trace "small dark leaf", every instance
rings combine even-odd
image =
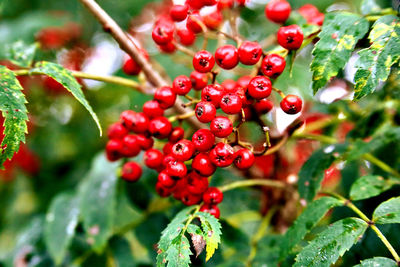
[[[191,240],[193,245],[196,252],[196,257],[197,257],[201,254],[205,247],[206,243],[202,235],[195,234],[191,234]]]

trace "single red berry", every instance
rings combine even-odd
[[[291,7],[289,3],[287,1],[283,0],[272,0],[266,5],[265,10],[265,14],[267,18],[273,22],[278,23],[283,23],[289,18],[291,11]]]
[[[161,116],[163,116],[164,112],[164,109],[162,109],[160,104],[158,101],[154,100],[148,100],[150,101],[146,101],[143,105],[143,113],[147,115],[150,119]]]
[[[181,200],[184,205],[189,206],[191,206],[200,203],[202,199],[202,195],[196,195],[191,193],[187,190],[183,192],[182,193]]]
[[[213,30],[217,30],[221,25],[223,21],[223,17],[222,13],[218,10],[216,10],[212,12],[204,15],[203,18],[204,23],[209,29]]]
[[[200,129],[194,133],[192,137],[192,141],[197,151],[207,151],[213,147],[215,141],[215,137],[213,133],[208,129]]]
[[[176,159],[170,154],[165,154],[164,152],[165,157],[164,155],[163,164],[163,165],[165,169],[170,161],[175,161]],[[171,144],[171,148],[172,150],[172,145],[174,144],[168,143],[166,144]]]
[[[261,46],[256,42],[244,41],[241,45],[238,50],[239,59],[242,64],[247,65],[252,65],[256,64],[259,60],[263,52]]]
[[[209,187],[206,192],[204,192],[203,196],[203,200],[205,204],[214,205],[221,203],[223,200],[223,194],[218,188],[214,187]]]
[[[201,195],[207,190],[209,183],[207,177],[203,177],[193,172],[191,172],[191,173],[187,175],[187,190],[192,194],[197,195]]]
[[[183,128],[179,127],[174,127],[172,131],[170,136],[169,137],[168,141],[172,143],[175,143],[182,139],[183,139],[185,133]]]
[[[145,152],[143,157],[144,159],[145,164],[148,168],[155,169],[156,169],[162,165],[163,161],[163,153],[156,149],[152,148],[150,149],[149,149]]]
[[[172,87],[174,92],[179,95],[186,95],[191,90],[192,86],[192,84],[190,78],[184,75],[179,75],[181,76],[176,77],[173,82],[173,86]]]
[[[159,45],[158,47],[160,50],[161,51],[165,53],[171,54],[175,52],[177,48],[176,47],[174,43],[173,42],[169,42],[169,43],[163,45]]]
[[[193,66],[195,70],[201,73],[206,73],[211,71],[214,66],[215,62],[215,60],[212,54],[209,52],[205,50],[201,50],[194,55],[193,60]]]
[[[149,131],[151,135],[159,139],[163,139],[169,137],[170,134],[172,130],[172,126],[168,119],[165,117],[158,117],[156,118],[151,120],[149,124]]]
[[[303,42],[303,33],[301,29],[298,25],[288,25],[290,26],[282,27],[280,28],[277,33],[277,40],[280,45],[284,48],[288,49],[289,50],[296,50],[300,48]]]
[[[190,75],[192,86],[195,90],[201,90],[207,85],[208,81],[208,76],[206,73],[202,73],[195,71],[193,71]]]
[[[172,150],[172,148],[175,143],[170,142],[166,142],[168,143],[164,144],[163,148],[163,152],[166,156],[167,155],[171,154]]]
[[[196,38],[195,34],[190,30],[185,27],[177,30],[177,34],[179,38],[179,42],[184,45],[189,46],[190,46],[195,42]]]
[[[199,211],[201,212],[205,212],[208,213],[212,215],[216,218],[219,219],[220,217],[220,212],[219,208],[215,205],[212,205],[204,204],[200,207]]]
[[[128,134],[128,130],[120,123],[116,122],[109,126],[107,133],[109,139],[121,139]]]
[[[173,40],[173,35],[175,28],[173,23],[172,22],[168,22],[165,20],[158,22],[154,27],[152,33],[152,37],[155,43],[159,45],[165,45],[169,43]]]
[[[249,168],[254,164],[255,158],[253,152],[252,153],[249,149],[243,148],[236,152],[234,158],[235,156],[234,165],[239,169],[244,170]]]
[[[136,133],[143,133],[147,131],[149,123],[149,120],[147,116],[143,113],[142,112],[138,113],[134,111],[130,110],[125,110],[127,111],[122,112],[120,116],[121,121],[122,123],[127,129]]]
[[[273,102],[266,98],[261,99],[257,100],[254,106],[255,111],[259,114],[263,114],[267,113],[271,110],[272,110],[274,105]]]
[[[270,80],[266,77],[262,76],[255,76],[250,82],[248,86],[248,90],[247,91],[249,95],[255,99],[260,99],[268,97],[271,93],[272,89],[272,85]]]
[[[213,6],[217,4],[218,0],[202,0],[204,6]]]
[[[280,106],[283,111],[288,114],[296,114],[301,111],[302,107],[302,99],[295,95],[288,95],[280,102]]]
[[[197,10],[201,9],[204,5],[204,0],[186,0],[185,3],[185,4],[189,5],[189,7],[193,8],[191,9]]]
[[[225,93],[236,92],[237,88],[237,82],[231,79],[228,79],[224,80],[221,84],[221,85],[223,88]]]
[[[194,33],[199,33],[203,31],[201,24],[202,22],[203,24],[203,20],[198,11],[194,11],[188,17],[186,23],[186,27]]]
[[[237,81],[237,85],[241,87],[246,89],[246,93],[247,92],[247,88],[252,78],[251,76],[244,76],[240,77]]]
[[[228,144],[227,144],[220,142],[210,151],[209,156],[212,163],[218,167],[226,167],[232,164],[234,160],[234,151],[232,147]]]
[[[224,90],[222,86],[218,84],[210,84],[212,85],[208,85],[203,88],[201,94],[201,100],[210,102],[217,108],[219,108],[220,102],[224,93]]]
[[[199,174],[206,177],[211,176],[216,170],[216,166],[212,164],[208,154],[204,152],[202,152],[195,156],[192,162],[192,169],[198,173]]]
[[[152,137],[141,134],[140,134],[136,136],[137,141],[142,150],[147,150],[153,147],[154,141]]]
[[[141,69],[141,68],[132,58],[128,57],[127,57],[123,64],[123,66],[122,68],[125,74],[130,75],[137,75],[140,73]]]
[[[168,86],[163,86],[159,88],[158,88],[155,93],[154,96],[154,100],[158,101],[160,103],[160,107],[163,109],[167,109],[173,106],[176,100],[176,96],[177,97],[172,88]]]
[[[215,60],[216,62],[221,68],[226,69],[231,69],[235,67],[239,62],[239,56],[237,48],[232,45],[225,45],[218,48],[215,53]]]
[[[105,148],[106,150],[106,155],[108,160],[111,161],[115,161],[121,158],[122,157],[122,153],[121,152],[123,148],[122,140],[114,139],[108,141]]]
[[[172,19],[172,20],[177,21],[177,22],[185,20],[187,16],[188,12],[188,6],[184,5],[173,5],[170,10],[170,15]]]
[[[126,135],[122,140],[123,147],[121,151],[124,157],[132,157],[136,156],[140,153],[141,149],[141,148],[138,142],[137,136],[132,134],[128,134],[130,135]]]
[[[168,175],[175,179],[180,179],[184,177],[187,173],[187,169],[185,164],[183,162],[175,160],[172,160],[168,162],[166,166],[166,171]]]
[[[231,9],[233,7],[234,1],[232,0],[219,0],[217,4],[217,8],[220,10],[227,9]]]
[[[238,94],[234,93],[226,93],[222,98],[220,104],[221,109],[227,114],[236,114],[240,112],[242,108],[242,102],[241,98]]]
[[[232,133],[233,129],[233,126],[231,121],[229,118],[222,116],[216,116],[212,121],[210,125],[210,129],[213,134],[217,137],[223,138],[228,136]]]
[[[172,188],[165,187],[161,182],[157,182],[155,186],[155,189],[159,196],[164,197],[164,198],[170,196],[172,192]]]
[[[200,122],[207,123],[211,121],[215,118],[216,113],[216,109],[214,105],[210,102],[202,101],[198,103],[195,108],[195,113],[197,118]]]
[[[324,18],[324,14],[319,12],[318,8],[311,4],[306,4],[298,9],[298,11],[306,20],[308,24],[312,24],[321,26],[323,23]]]
[[[135,162],[131,161],[129,162],[125,163],[122,168],[121,176],[122,180],[123,178],[125,181],[132,182],[138,181],[142,174],[142,169],[140,165]]]
[[[195,148],[192,142],[188,140],[184,139],[179,141],[172,147],[171,155],[176,159],[180,161],[186,161],[190,159],[194,153],[195,152]]]
[[[276,78],[284,71],[286,64],[286,62],[284,58],[279,55],[275,54],[267,54],[264,58],[261,65],[261,72],[265,75],[271,78]]]
[[[161,184],[164,187],[168,188],[172,188],[176,184],[176,180],[172,179],[166,172],[167,171],[161,171],[158,176],[158,180],[157,182]]]

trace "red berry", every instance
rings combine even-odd
[[[234,92],[236,92],[237,88],[237,82],[233,80],[229,79],[227,79],[223,81],[221,85],[223,88],[225,93]]]
[[[217,4],[218,0],[202,0],[204,6],[212,6]]]
[[[125,74],[130,75],[137,75],[140,73],[141,69],[140,67],[132,58],[128,57],[123,64],[123,67],[122,67]]]
[[[226,167],[232,164],[234,159],[234,151],[232,147],[228,144],[222,143],[223,142],[219,143],[210,151],[209,156],[212,163],[218,167]]]
[[[240,112],[242,108],[242,102],[241,98],[238,94],[234,93],[226,93],[222,98],[220,104],[221,109],[227,114],[236,114]]]
[[[201,50],[194,55],[193,60],[193,66],[195,70],[201,73],[206,73],[211,71],[214,66],[215,62],[215,60],[212,54],[209,52],[205,50]]]
[[[169,137],[168,141],[172,143],[175,143],[184,138],[184,133],[185,133],[183,128],[179,127],[175,127],[172,131],[170,136]]]
[[[210,130],[206,129],[200,129],[194,133],[192,137],[192,141],[197,151],[208,151],[213,146],[215,141],[215,137],[213,133]]]
[[[219,108],[220,102],[224,93],[224,90],[222,86],[218,84],[210,84],[212,85],[208,85],[202,89],[201,96],[201,100],[210,102],[217,108]]]
[[[234,164],[238,169],[244,170],[249,168],[253,165],[255,160],[253,152],[252,153],[249,149],[243,148],[242,148],[235,153],[235,157]]]
[[[209,187],[206,192],[204,192],[203,196],[203,200],[205,204],[214,205],[221,203],[223,200],[223,194],[218,188],[214,187]]]
[[[159,150],[152,148],[150,149],[149,149],[145,152],[143,157],[144,159],[145,165],[149,168],[156,169],[162,165],[163,163],[163,154]]]
[[[204,23],[209,29],[216,30],[218,29],[223,21],[223,17],[222,13],[218,10],[216,10],[212,12],[204,15],[203,18]]]
[[[152,37],[155,43],[159,45],[165,45],[169,43],[173,40],[173,35],[175,28],[173,23],[172,22],[168,22],[165,20],[158,22],[154,27],[152,33]]]
[[[122,156],[121,152],[123,148],[122,140],[114,139],[108,141],[105,148],[106,150],[106,155],[108,160],[111,161],[115,161],[121,158]]]
[[[180,43],[187,46],[190,46],[195,42],[196,38],[195,34],[190,30],[185,27],[177,30],[177,34],[179,38]]]
[[[256,42],[244,41],[241,45],[238,50],[239,58],[240,62],[245,65],[252,65],[256,64],[259,60],[263,52],[261,46]]]
[[[226,69],[231,69],[235,67],[239,62],[239,56],[237,48],[232,45],[225,45],[218,48],[215,53],[215,60],[216,62],[221,68]]]
[[[162,109],[160,104],[158,101],[154,100],[149,100],[143,104],[143,113],[147,115],[150,119],[161,116],[163,116],[164,112],[164,109]]]
[[[266,77],[262,76],[255,76],[250,82],[248,86],[248,90],[247,91],[250,96],[256,99],[260,99],[268,97],[271,93],[272,89],[272,85],[270,80]]]
[[[273,22],[278,23],[283,23],[289,18],[291,10],[291,6],[290,5],[287,1],[283,0],[272,0],[266,5],[265,12],[266,17]]]
[[[163,152],[166,156],[167,155],[171,154],[172,150],[172,148],[175,143],[169,142],[167,143],[163,146]]]
[[[191,90],[192,86],[192,84],[190,78],[184,75],[180,75],[174,79],[172,88],[174,92],[175,93],[179,95],[186,95]]]
[[[170,188],[176,185],[176,180],[172,179],[166,172],[167,171],[163,171],[159,173],[158,178],[158,182],[156,183],[160,183],[163,187]]]
[[[149,126],[149,131],[151,135],[159,139],[163,139],[169,137],[170,134],[172,130],[172,126],[168,119],[164,117],[158,117],[150,121]]]
[[[206,176],[207,177],[212,175],[216,170],[216,166],[212,164],[208,154],[204,152],[202,152],[195,156],[192,162],[192,169],[202,176]]]
[[[271,110],[272,110],[274,105],[273,102],[266,98],[261,99],[257,100],[255,104],[254,103],[254,108],[258,114],[263,114],[267,113]]]
[[[153,138],[149,136],[149,137],[142,134],[140,134],[136,136],[137,141],[139,146],[140,146],[142,150],[147,150],[153,147],[154,142]]]
[[[141,149],[141,148],[138,142],[137,136],[132,134],[129,134],[124,137],[122,141],[123,147],[121,151],[122,155],[126,157],[133,157],[139,154]]]
[[[188,16],[186,23],[186,27],[194,33],[199,33],[203,31],[202,26],[201,28],[201,23],[203,23],[203,20],[199,13],[197,11],[193,11],[191,15]]]
[[[275,54],[267,54],[264,58],[261,65],[261,70],[263,74],[271,78],[276,78],[284,71],[286,64],[286,62],[284,58],[279,55]]]
[[[176,100],[176,95],[171,87],[167,86],[164,86],[157,89],[154,95],[154,100],[158,101],[160,103],[160,107],[163,109],[167,109],[173,106]]]
[[[216,205],[212,205],[204,204],[200,207],[199,211],[201,212],[205,212],[208,213],[212,215],[216,218],[219,219],[220,215],[220,211],[218,207]]]
[[[303,40],[303,33],[301,29],[298,25],[288,25],[290,26],[282,27],[280,28],[277,33],[277,38],[278,42],[282,47],[287,49],[290,50],[296,50],[300,48],[302,44]]]
[[[181,21],[185,20],[187,16],[188,12],[188,6],[184,5],[173,5],[170,10],[170,15],[173,20],[178,22]]]
[[[189,5],[192,9],[196,10],[201,9],[204,5],[204,4],[203,0],[186,0],[185,3]]]
[[[207,177],[203,177],[193,172],[187,176],[187,190],[192,194],[197,195],[201,195],[207,190],[209,183]]]
[[[306,4],[298,9],[298,12],[306,19],[307,23],[321,26],[323,23],[324,18],[324,14],[319,12],[318,8],[311,4]]]
[[[133,182],[138,181],[142,174],[142,169],[140,165],[135,162],[131,161],[132,162],[128,162],[123,165],[121,175],[122,179],[129,182]]]
[[[107,133],[109,139],[121,139],[128,134],[128,130],[120,123],[116,122],[109,126]]]
[[[228,136],[232,133],[233,129],[233,127],[232,123],[229,118],[222,116],[216,116],[212,121],[210,125],[210,129],[213,134],[217,137],[223,138]]]
[[[185,164],[183,162],[175,160],[172,160],[168,162],[166,166],[166,170],[167,174],[171,176],[172,178],[177,179],[183,178],[187,173],[187,169]]]
[[[195,148],[192,142],[188,140],[184,139],[179,141],[172,147],[171,155],[176,159],[180,161],[186,161],[190,159],[194,153],[195,152]]]
[[[127,129],[136,133],[143,133],[147,131],[149,123],[149,120],[147,116],[143,113],[138,113],[134,111],[130,110],[125,110],[127,111],[122,112],[120,116],[121,121],[122,123]]]
[[[234,1],[232,0],[219,0],[217,4],[217,8],[220,10],[227,9],[229,9],[233,7]]]
[[[155,189],[158,194],[162,197],[166,197],[170,196],[172,192],[172,188],[165,187],[161,182],[157,182],[155,186]]]
[[[175,52],[176,51],[176,47],[174,43],[173,42],[169,42],[169,43],[163,45],[159,45],[158,47],[162,52],[171,54]]]
[[[196,72],[198,71],[193,71],[190,76],[191,81],[192,85],[192,87],[196,90],[201,90],[207,85],[208,81],[208,75],[204,73]]]
[[[193,194],[186,190],[187,191],[182,192],[181,200],[184,205],[189,206],[197,204],[201,202],[202,198],[202,196],[201,195],[197,195]]]
[[[246,89],[247,91],[247,88],[252,78],[251,76],[244,76],[240,77],[237,81],[238,86],[239,86]]]
[[[197,118],[200,122],[207,123],[211,121],[215,118],[216,113],[216,109],[214,105],[212,103],[204,101],[202,101],[198,103],[195,108],[195,113]]]
[[[288,114],[296,114],[301,111],[302,107],[302,99],[295,95],[288,95],[280,102],[280,106],[283,111]]]

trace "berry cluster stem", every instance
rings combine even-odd
[[[220,191],[223,192],[242,187],[261,186],[266,186],[284,189],[285,188],[287,188],[287,184],[283,182],[275,180],[261,179],[248,179],[250,180],[245,180],[233,182],[229,184],[219,187]]]

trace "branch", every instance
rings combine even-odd
[[[287,184],[281,181],[276,180],[260,179],[248,179],[250,180],[245,180],[233,182],[220,187],[218,188],[223,192],[228,191],[237,188],[241,187],[262,186],[266,186],[284,189],[289,187],[288,186]]]

